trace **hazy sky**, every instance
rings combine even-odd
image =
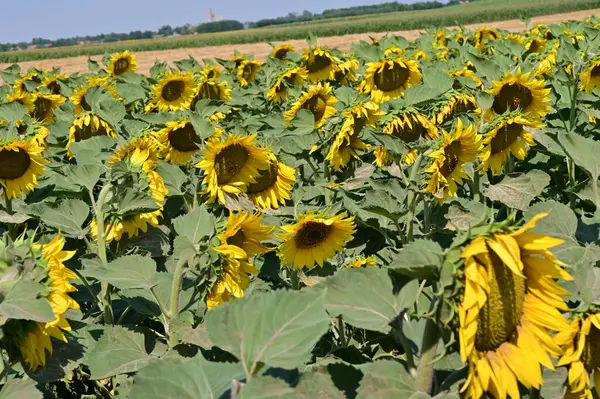
[[[290,12],[301,12],[305,9],[315,13],[328,9],[360,5],[383,3],[390,0],[233,0],[94,0],[30,0],[26,1],[8,0],[0,0],[2,15],[0,23],[0,43],[30,41],[34,36],[52,39],[114,32],[118,33],[136,30],[156,30],[163,25],[179,26],[186,23],[195,24],[206,22],[206,12],[209,7],[217,14],[222,14],[225,19],[234,19],[244,22],[286,15]],[[417,0],[400,0],[405,3],[411,3]]]

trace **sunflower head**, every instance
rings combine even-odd
[[[287,56],[288,53],[292,52],[296,52],[296,50],[294,46],[290,44],[286,43],[283,43],[278,45],[273,49],[271,53],[271,57],[277,59],[284,61],[286,60]]]
[[[255,82],[257,74],[260,70],[263,63],[259,61],[253,60],[244,60],[236,69],[236,75],[239,82],[242,87],[247,87],[249,83]]]
[[[307,109],[313,114],[315,121],[315,128],[319,128],[325,124],[326,120],[336,114],[336,109],[333,105],[337,102],[337,98],[331,94],[331,86],[327,83],[322,84],[320,82],[318,85],[310,86],[308,92],[303,92],[298,100],[293,104],[291,109],[285,113],[284,120],[289,122],[293,120],[300,109]]]
[[[305,50],[302,60],[304,68],[308,71],[308,80],[312,83],[317,83],[323,81],[335,79],[335,73],[337,69],[338,60],[326,49],[318,47]]]
[[[53,94],[57,95],[61,94],[61,87],[59,83],[60,81],[67,80],[69,76],[58,73],[45,73],[42,83],[42,86],[46,88]]]
[[[595,89],[600,89],[600,57],[596,57],[589,62],[585,71],[581,73],[581,88],[586,91],[591,93]]]
[[[153,86],[153,95],[150,103],[156,106],[159,111],[164,112],[176,111],[189,108],[195,93],[195,84],[191,72],[184,73],[178,72],[169,72],[163,79]]]
[[[337,65],[337,70],[334,75],[334,81],[342,85],[347,85],[352,82],[356,81],[357,77],[357,71],[359,67],[359,62],[355,59],[349,59],[342,62]]]
[[[368,256],[370,257],[360,257],[353,260],[346,265],[347,268],[351,268],[370,267],[376,267],[377,263],[374,257],[372,256]]]
[[[417,154],[417,150],[411,147],[411,143],[414,143],[421,139],[429,140],[436,139],[439,135],[438,128],[423,115],[415,111],[408,111],[395,114],[391,114],[383,127],[383,131],[388,134],[398,137],[409,146],[409,153],[404,157],[403,162],[407,164],[411,164],[415,162]]]
[[[308,212],[300,215],[297,223],[281,227],[284,231],[280,236],[282,242],[279,247],[279,255],[283,264],[290,265],[298,269],[307,268],[312,268],[317,264],[322,267],[327,260],[331,258],[345,247],[346,243],[352,239],[356,229],[353,217],[349,217],[344,213],[331,217]]]
[[[223,73],[220,67],[216,64],[211,63],[207,63],[199,72],[200,76],[204,79],[209,80],[217,79],[221,77],[222,73]]]
[[[82,141],[97,136],[104,136],[117,137],[116,133],[109,124],[101,119],[97,116],[92,114],[87,114],[76,119],[70,127],[68,143],[66,144],[66,148],[69,158],[73,158],[73,154],[70,149],[72,143]]]
[[[30,113],[31,117],[45,124],[51,124],[54,120],[54,110],[64,103],[66,100],[66,98],[60,95],[49,94],[37,92],[32,95],[34,109]]]
[[[116,53],[112,55],[109,61],[107,70],[108,74],[114,78],[117,78],[122,75],[129,72],[135,72],[138,66],[137,61],[135,55],[131,54],[127,49],[123,53]]]
[[[271,152],[270,157],[269,168],[259,171],[259,175],[256,179],[255,183],[250,183],[247,187],[247,196],[254,202],[255,206],[261,209],[278,209],[280,205],[285,205],[286,201],[291,199],[290,194],[296,180],[294,169],[281,162]]]
[[[44,173],[44,166],[47,162],[42,156],[43,148],[35,138],[25,140],[14,140],[6,143],[0,146],[0,183],[4,189],[4,195],[10,199],[19,197],[23,193],[27,194],[32,191],[38,183],[38,178]]]
[[[282,72],[277,78],[275,82],[267,92],[267,99],[275,103],[281,103],[286,101],[288,97],[288,87],[299,86],[303,84],[308,79],[308,73],[306,69],[302,67],[292,67]]]
[[[477,49],[482,52],[488,51],[488,46],[489,42],[494,40],[498,40],[502,38],[500,34],[498,33],[496,29],[484,27],[481,27],[475,32],[474,37],[474,44]]]
[[[195,109],[197,102],[203,99],[218,100],[226,102],[231,100],[231,90],[225,81],[219,81],[215,79],[202,79],[196,87],[189,107],[191,110]]]
[[[27,92],[22,91],[20,92],[13,92],[12,94],[8,94],[6,98],[6,103],[11,103],[15,102],[20,104],[26,107],[29,113],[33,112],[35,108],[34,102],[35,96]]]
[[[199,151],[202,141],[196,132],[192,123],[188,120],[183,120],[179,121],[171,121],[166,123],[166,127],[159,131],[154,135],[161,148],[161,152],[167,162],[180,165],[189,162],[193,156]]]
[[[391,153],[383,146],[376,146],[373,150],[373,154],[375,158],[373,162],[377,167],[382,168],[389,165],[393,162],[393,157]]]
[[[227,256],[231,256],[237,259],[249,259],[257,255],[270,251],[270,249],[261,242],[269,240],[275,227],[262,224],[264,215],[257,213],[253,214],[245,212],[230,213],[225,230],[218,235],[221,244],[218,248],[219,252]]]
[[[88,78],[88,83],[76,89],[71,96],[70,99],[74,106],[74,112],[76,117],[85,111],[90,112],[92,107],[87,102],[85,97],[88,91],[93,87],[100,87],[117,100],[121,100],[114,85],[110,81],[109,79],[97,78]]]
[[[433,123],[439,126],[455,118],[460,114],[469,113],[477,116],[481,114],[481,110],[474,96],[465,92],[453,91],[447,96],[447,100],[441,103],[436,112],[433,119]]]
[[[13,88],[16,93],[27,92],[34,92],[28,86],[25,82],[29,82],[35,86],[36,86],[42,83],[42,75],[37,72],[39,71],[32,70],[23,77],[15,81]]]
[[[158,160],[159,145],[151,136],[140,136],[138,137],[134,137],[125,144],[118,147],[107,161],[107,165],[111,166],[120,161],[128,160],[134,165],[140,166],[144,171],[149,172],[155,168]]]
[[[237,259],[233,256],[222,253],[220,248],[218,247],[213,249],[220,255],[220,264],[217,281],[215,282],[206,298],[207,306],[209,310],[214,308],[235,298],[243,298],[244,292],[249,286],[250,275],[260,272],[250,263],[244,259]]]
[[[539,214],[521,228],[507,228],[506,224],[496,227],[484,236],[473,238],[462,251],[461,257],[463,261],[459,274],[463,286],[458,305],[459,332],[458,332],[461,358],[469,367],[469,376],[461,390],[467,398],[480,398],[486,391],[496,398],[519,397],[519,382],[527,388],[539,388],[542,384],[541,366],[554,369],[550,356],[559,356],[562,350],[553,342],[550,330],[571,330],[569,325],[561,313],[569,309],[561,297],[569,294],[555,280],[572,280],[571,276],[561,268],[562,264],[549,249],[564,242],[559,239],[527,231],[547,214]]]
[[[397,58],[393,58],[375,62],[371,62],[367,64],[367,69],[359,88],[363,93],[370,94],[372,99],[378,103],[382,103],[395,98],[402,96],[405,90],[410,87],[421,82],[422,76],[417,63],[413,59]]]

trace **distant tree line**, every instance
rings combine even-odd
[[[298,22],[341,17],[346,17],[380,13],[434,9],[477,0],[451,0],[445,4],[438,1],[427,1],[410,4],[404,4],[397,2],[389,2],[376,5],[360,6],[326,10],[319,14],[306,11],[300,14],[291,13],[284,17],[264,19],[244,25],[243,23],[235,20],[226,20],[204,23],[195,26],[188,24],[174,28],[166,24],[156,31],[132,31],[128,33],[114,33],[86,36],[80,36],[50,40],[42,38],[34,38],[31,42],[7,43],[0,43],[0,51],[24,50],[30,48],[59,47],[93,43],[107,43],[130,40],[147,39],[157,37],[164,37],[176,35],[185,35],[197,33],[210,33],[228,31],[241,30],[247,27],[254,28]]]

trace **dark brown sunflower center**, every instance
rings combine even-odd
[[[284,59],[286,55],[290,50],[285,48],[279,48],[274,54],[274,58],[276,58],[282,60]]]
[[[242,145],[236,144],[231,144],[216,155],[215,160],[215,168],[217,176],[217,180],[218,184],[224,184],[229,182],[245,165],[249,158],[249,153]]]
[[[215,69],[209,69],[207,73],[206,72],[206,76],[209,80],[210,79],[216,78],[217,72]]]
[[[324,55],[315,55],[313,59],[306,63],[306,69],[311,73],[318,72],[327,68],[332,64],[332,61],[328,56]]]
[[[461,143],[458,141],[454,141],[447,146],[445,150],[445,159],[443,164],[440,169],[440,173],[445,177],[449,177],[459,164],[460,160],[460,155],[462,147]]]
[[[255,76],[254,67],[252,64],[246,64],[243,68],[242,75],[243,79],[244,79],[249,82],[253,81]]]
[[[516,123],[512,123],[502,127],[491,141],[491,153],[496,154],[501,152],[509,148],[520,136],[523,130],[522,125]]]
[[[181,80],[173,80],[166,83],[162,90],[161,94],[163,99],[167,101],[175,101],[179,99],[183,95],[185,88],[185,82]]]
[[[396,136],[401,138],[404,142],[409,143],[416,141],[421,137],[424,137],[427,133],[426,128],[420,123],[413,119],[410,126],[407,125],[401,126],[398,124],[395,125],[392,134]]]
[[[39,120],[44,120],[51,117],[53,111],[52,108],[52,100],[41,97],[37,97],[34,103],[34,109],[32,115],[33,118]]]
[[[346,77],[346,71],[340,70],[339,70],[335,72],[334,79],[337,82],[341,83],[345,81]]]
[[[86,111],[91,111],[91,107],[87,101],[86,100],[85,96],[87,92],[86,90],[81,97],[80,104],[82,108]]]
[[[514,274],[501,260],[494,251],[488,250],[491,265],[487,269],[489,289],[487,293],[487,301],[479,312],[477,322],[477,331],[475,339],[475,348],[479,351],[493,351],[505,342],[510,341],[514,335],[522,315],[526,290],[525,279]]]
[[[529,49],[530,52],[538,53],[539,52],[544,48],[544,44],[541,42],[535,39],[531,42]]]
[[[220,99],[220,91],[218,85],[214,85],[207,83],[202,83],[197,95],[194,100],[193,104],[195,105],[196,102],[201,99],[207,99],[216,100]]]
[[[184,152],[189,152],[198,150],[201,143],[200,139],[197,135],[191,123],[187,122],[183,127],[175,129],[169,132],[168,138],[170,143],[172,147],[179,151]]]
[[[254,194],[262,192],[267,189],[271,187],[276,183],[278,174],[278,168],[277,163],[272,163],[269,169],[263,170],[260,171],[260,176],[256,179],[256,183],[250,184],[247,188],[247,192],[250,194]]]
[[[109,133],[104,125],[100,123],[97,129],[94,125],[94,121],[90,121],[89,125],[82,124],[82,126],[76,126],[75,130],[74,135],[75,142],[83,141],[95,136],[108,136]]]
[[[592,69],[590,73],[591,77],[599,77],[600,75],[600,65],[598,65],[593,68]]]
[[[495,96],[492,108],[496,114],[504,114],[507,110],[512,112],[518,109],[525,110],[533,101],[533,96],[531,90],[524,86],[518,83],[513,84],[506,84],[501,88],[499,93]]]
[[[600,332],[592,322],[589,333],[586,339],[585,346],[581,358],[584,364],[586,369],[590,372],[600,367]]]
[[[315,95],[307,100],[302,106],[303,109],[307,109],[314,115],[315,121],[320,121],[325,114],[327,103],[325,99],[320,95]]]
[[[241,229],[236,234],[228,238],[227,239],[227,244],[236,246],[242,248],[243,248],[245,241],[245,236]]]
[[[297,79],[298,81],[298,75],[295,73],[293,73],[289,75],[284,77],[283,79],[287,84],[292,85],[296,85]]]
[[[400,88],[405,84],[409,77],[409,69],[398,64],[390,65],[386,63],[383,67],[375,73],[374,79],[374,83],[377,88],[384,92],[390,92]]]
[[[128,59],[124,58],[119,58],[119,59],[115,61],[114,70],[114,75],[119,76],[125,73],[128,69],[130,65],[130,63]]]
[[[27,152],[23,149],[20,148],[16,151],[6,149],[0,150],[0,179],[4,179],[11,180],[16,179],[24,175],[30,166],[31,160]]]
[[[353,136],[357,136],[362,130],[366,125],[368,121],[367,119],[360,116],[355,116],[354,119],[354,125]]]
[[[46,87],[53,93],[51,94],[60,94],[61,90],[58,80],[52,80],[52,81],[48,83]]]
[[[294,238],[295,242],[297,248],[301,249],[306,248],[310,248],[323,242],[328,236],[332,230],[332,226],[323,223],[310,221],[312,222],[306,222],[297,232]]]

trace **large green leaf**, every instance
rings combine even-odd
[[[89,215],[90,208],[87,203],[79,199],[66,199],[56,204],[45,202],[31,204],[23,208],[23,211],[30,215],[38,216],[42,223],[61,231],[64,235],[76,238],[83,238],[87,232],[81,227]]]
[[[215,230],[215,219],[213,215],[209,213],[204,206],[199,206],[190,212],[173,220],[173,226],[177,234],[187,239],[189,242],[195,246],[201,242],[207,237],[213,235]]]
[[[252,376],[263,363],[274,367],[291,368],[299,366],[310,359],[313,347],[329,327],[329,318],[326,313],[323,293],[316,290],[296,292],[282,290],[268,293],[257,293],[247,298],[225,304],[208,313],[206,323],[211,341],[217,346],[235,355],[240,361],[248,377]]]
[[[376,268],[353,268],[342,270],[325,282],[325,305],[328,312],[333,316],[341,315],[344,321],[356,327],[377,331],[387,332],[391,329],[390,324],[398,315],[415,301],[419,283],[415,280],[408,283],[396,294],[387,270]]]
[[[30,280],[23,279],[16,282],[15,284],[4,298],[0,304],[0,325],[5,323],[9,319],[14,319],[31,320],[41,322],[47,322],[52,321],[56,318],[48,301],[45,297],[45,289],[39,284]]]
[[[179,166],[166,163],[163,162],[158,164],[156,170],[163,179],[168,190],[168,196],[175,196],[183,194],[182,187],[186,181],[188,177],[180,168]]]
[[[99,116],[100,118],[114,126],[125,117],[126,113],[127,113],[124,105],[113,97],[102,88],[98,86],[89,89],[85,95],[85,99],[90,106],[93,113]]]
[[[82,165],[69,165],[69,167],[66,174],[71,181],[79,186],[85,187],[88,191],[88,192],[92,192],[96,184],[104,171],[104,167],[100,165],[96,164],[84,164]]]
[[[364,373],[357,392],[357,399],[386,399],[411,398],[413,394],[417,393],[414,385],[414,381],[404,368],[400,363],[392,360],[382,360],[366,364],[358,368]]]
[[[238,399],[290,399],[294,398],[295,390],[288,385],[285,381],[269,376],[259,376],[254,378],[242,388],[238,396]]]
[[[23,105],[17,102],[12,102],[10,103],[0,104],[0,120],[8,122],[10,125],[22,119],[27,113],[27,108]]]
[[[98,341],[88,352],[82,362],[88,366],[90,371],[90,379],[94,380],[101,379],[120,374],[135,372],[145,366],[152,358],[146,351],[144,335],[140,333],[132,331],[120,326],[108,326],[104,328],[104,332]]]
[[[562,134],[558,136],[560,142],[568,156],[580,167],[584,169],[589,175],[592,182],[597,182],[600,177],[600,141],[596,141],[579,135],[574,133],[569,134]],[[600,194],[597,186],[592,185],[594,192],[594,202],[598,208],[600,206]]]
[[[150,289],[155,284],[156,264],[150,257],[138,255],[128,255],[117,258],[104,266],[90,268],[86,268],[83,273],[88,277],[92,277],[102,282],[106,282],[120,289]]]
[[[515,209],[526,211],[531,203],[537,196],[541,194],[544,189],[550,182],[550,178],[546,173],[539,170],[532,170],[527,173],[514,177],[508,176],[504,177],[502,181],[496,184],[489,186],[482,190],[483,195],[493,201],[495,201]]]
[[[4,385],[0,391],[0,399],[42,399],[44,396],[42,392],[36,386],[36,382],[32,380],[14,379],[9,381]]]
[[[389,266],[404,275],[416,278],[431,278],[437,274],[442,265],[444,252],[438,243],[430,240],[418,239],[403,247],[393,261]]]
[[[129,398],[160,399],[174,398],[181,399],[217,399],[227,392],[231,385],[233,380],[241,380],[244,376],[244,372],[238,363],[216,363],[205,360],[200,354],[190,359],[175,357],[166,357],[162,359],[156,359],[138,372],[135,377],[133,386],[130,393]]]

